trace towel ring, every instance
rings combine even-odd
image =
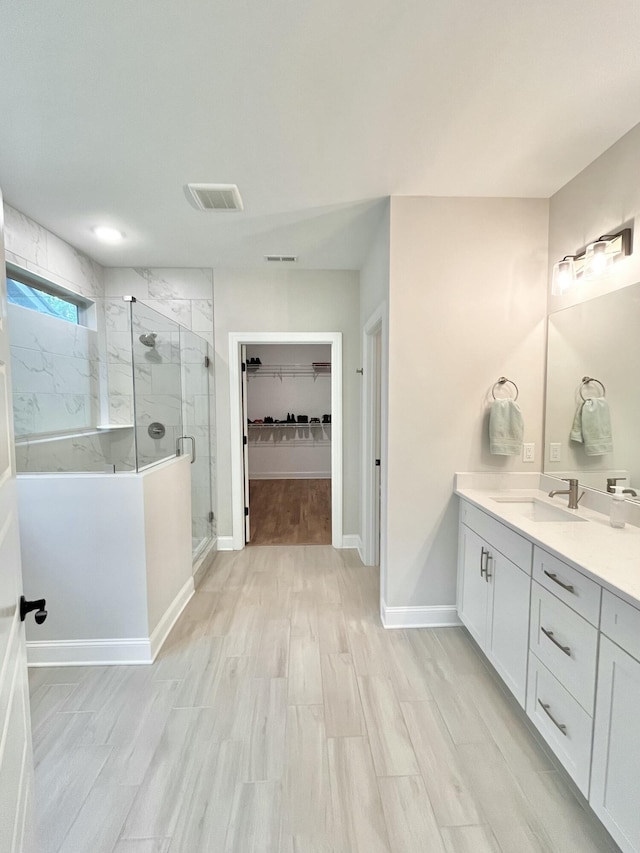
[[[583,391],[585,386],[591,383],[595,383],[601,387],[602,391],[601,397],[604,398],[606,395],[606,390],[604,385],[601,381],[596,379],[592,377],[584,376],[582,380],[579,391],[581,397],[583,401],[594,398],[584,397]]]
[[[517,401],[519,395],[519,391],[518,387],[515,382],[503,376],[502,375],[494,384],[492,388],[492,396],[495,401],[496,398],[495,391],[497,386],[501,386],[507,383],[512,385],[515,389],[515,396],[512,400]]]

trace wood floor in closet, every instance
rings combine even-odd
[[[595,818],[578,801],[531,734],[522,715],[488,670],[463,629],[383,630],[379,622],[377,570],[363,567],[355,552],[313,547],[257,547],[219,554],[152,666],[35,669],[30,672],[40,853],[446,853],[602,853],[616,849]]]
[[[331,479],[273,479],[273,480],[250,480],[251,544],[274,545],[331,544]]]

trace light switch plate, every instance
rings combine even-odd
[[[551,442],[549,446],[549,461],[561,461],[561,443],[555,443]]]
[[[535,443],[523,443],[522,454],[522,458],[523,462],[535,462]]]

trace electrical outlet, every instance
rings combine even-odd
[[[549,461],[561,461],[561,443],[555,443],[551,442],[549,446]]]
[[[522,458],[523,462],[535,462],[535,443],[523,443],[522,454]]]

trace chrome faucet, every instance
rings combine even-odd
[[[561,494],[565,494],[569,496],[568,505],[568,509],[577,509],[580,501],[585,494],[584,490],[578,498],[578,493],[579,483],[578,479],[570,479],[564,478],[569,484],[569,489],[565,490],[553,490],[548,493],[549,497],[553,498],[556,495]]]

